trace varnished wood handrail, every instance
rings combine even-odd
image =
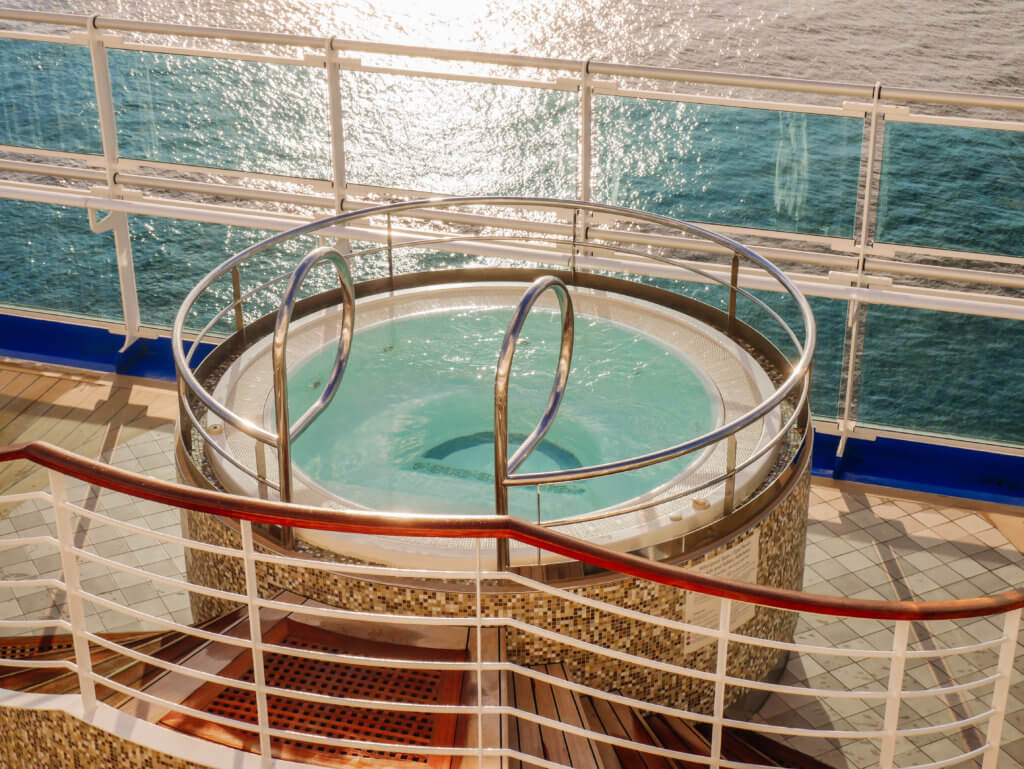
[[[829,615],[890,620],[937,620],[976,617],[1001,613],[1024,607],[1024,589],[1019,588],[994,595],[943,601],[889,601],[858,599],[814,594],[710,576],[605,548],[514,518],[503,516],[449,516],[402,513],[341,511],[241,497],[177,484],[140,475],[80,456],[47,443],[36,441],[0,448],[0,462],[23,459],[88,483],[135,497],[197,511],[252,522],[341,532],[395,536],[510,539],[622,574],[701,593],[781,609]]]

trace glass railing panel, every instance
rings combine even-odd
[[[968,439],[1023,443],[1021,427],[1024,422],[1024,359],[1019,352],[1024,346],[1024,323],[1015,320],[878,305],[869,306],[857,418],[859,423],[915,432],[935,433]]]
[[[325,72],[323,68],[156,53],[111,50],[109,56],[121,156],[132,158],[324,179],[330,177],[330,143]]]
[[[837,416],[843,359],[847,306],[847,301],[809,296],[808,301],[814,314],[817,330],[817,342],[813,363],[810,399],[812,413],[815,418],[833,419]],[[763,335],[791,360],[796,360],[796,350],[790,337],[770,314],[752,302],[742,298],[737,301],[737,316]],[[764,291],[751,291],[783,318],[799,339],[803,339],[804,333],[800,312],[790,296],[778,292]]]
[[[0,201],[0,216],[4,229],[3,278],[0,282],[0,302],[21,307],[119,321],[123,319],[113,235],[109,232],[94,235],[89,228],[86,210],[82,209],[5,199]]]
[[[876,239],[881,242],[1018,256],[1024,256],[1024,195],[1020,192],[1024,175],[1024,132],[893,122],[888,122],[885,131],[884,157],[880,184]]]
[[[825,419],[835,419],[837,415],[842,371],[847,307],[847,301],[813,296],[807,296],[808,301],[814,314],[817,328],[817,341],[813,363],[810,400],[813,417]],[[737,316],[764,336],[791,360],[796,360],[796,350],[790,337],[771,315],[741,294],[737,301]],[[727,313],[729,304],[729,291],[728,286],[663,279],[651,279],[651,283],[698,300]],[[759,290],[750,292],[774,310],[794,332],[798,340],[803,340],[804,331],[799,310],[790,296],[779,292]]]
[[[273,233],[245,228],[181,220],[133,216],[130,221],[141,318],[145,326],[170,327],[188,292],[213,269],[231,255],[264,239]],[[302,257],[318,245],[315,238],[294,238],[287,243],[255,255],[240,267],[242,292],[285,272],[290,272]],[[232,285],[229,275],[220,279],[197,301],[186,327],[198,331],[221,309],[232,302]],[[277,309],[286,282],[280,282],[244,303],[244,316],[247,323]],[[321,270],[307,279],[302,296],[337,285],[325,270]],[[234,331],[234,313],[230,312],[215,328],[216,333],[229,334]]]
[[[596,200],[702,222],[847,238],[853,235],[863,128],[863,120],[854,118],[599,95],[594,100],[596,164],[593,177]]]
[[[576,197],[577,94],[565,92],[369,73],[343,73],[343,92],[348,178],[349,182],[459,195],[520,195],[569,198]]]
[[[100,154],[102,150],[90,57],[87,49],[81,46],[5,39],[0,40],[0,143],[19,146],[73,152]]]

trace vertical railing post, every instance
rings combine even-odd
[[[96,26],[97,17],[93,16],[89,22],[88,37],[106,178],[107,197],[120,199],[121,195],[117,179],[119,164],[119,152],[108,57],[102,34]],[[141,331],[141,321],[127,215],[122,212],[112,212],[108,218],[108,228],[113,230],[125,329],[125,341],[122,352],[139,338]]]
[[[482,679],[483,675],[482,612],[482,572],[481,541],[478,537],[475,541],[475,611],[476,633],[476,655],[477,663],[476,668],[477,684],[476,689],[478,758],[477,765],[478,769],[483,769],[484,754],[483,721],[484,716]]]
[[[55,517],[66,596],[72,633],[75,661],[85,718],[91,718],[96,708],[95,684],[92,678],[91,654],[86,633],[85,613],[82,598],[78,562],[74,550],[74,534],[68,505],[65,478],[55,470],[48,471]]]
[[[341,91],[340,68],[332,37],[326,43],[325,66],[328,95],[329,132],[331,148],[332,172],[332,187],[335,210],[339,213],[343,212],[347,190],[347,172],[345,150],[344,118]],[[347,239],[337,238],[334,246],[344,255],[351,253],[351,244]]]
[[[986,733],[987,748],[982,763],[982,769],[996,769],[999,756],[1002,733],[1011,681],[1013,675],[1021,624],[1022,608],[1005,613],[1003,636],[997,664],[997,679],[994,685],[991,703],[993,713],[988,722]]]
[[[236,264],[231,271],[232,289],[236,330],[241,336],[242,345],[245,346],[245,323],[242,303],[240,270]]]
[[[393,254],[392,221],[390,211],[386,216],[387,229],[386,238],[386,242],[388,265],[388,276],[393,288],[394,271]]]
[[[732,599],[720,598],[716,667],[714,681],[714,692],[712,734],[710,749],[710,769],[719,769],[722,758],[722,735],[725,705],[728,652],[728,636],[731,625],[731,615]]]
[[[838,414],[840,439],[836,451],[836,457],[842,457],[848,440],[856,425],[852,413],[856,406],[852,398],[856,387],[855,377],[859,376],[857,368],[862,343],[859,337],[865,332],[861,325],[858,299],[851,299],[848,305],[846,332],[846,355],[844,360],[845,386],[842,396],[843,400]],[[873,92],[871,112],[865,117],[870,117],[870,127],[868,133],[868,146],[863,195],[860,200],[860,210],[861,224],[859,236],[857,273],[854,285],[858,288],[862,287],[869,243],[872,191],[874,183],[875,150],[877,142],[880,113],[879,104],[881,89],[880,82],[876,82]]]
[[[895,625],[883,723],[883,734],[880,747],[879,762],[880,769],[891,769],[894,765],[896,734],[898,728],[910,626],[910,621],[898,621]]]
[[[579,134],[578,159],[578,194],[581,201],[592,202],[592,183],[591,179],[592,165],[592,139],[593,121],[592,117],[593,101],[593,94],[592,77],[589,71],[590,61],[589,58],[584,64],[580,83]]]
[[[735,501],[735,474],[737,451],[737,441],[735,431],[727,437],[726,460],[726,477],[724,489],[722,515],[728,515],[733,512]],[[728,334],[734,337],[736,332],[739,271],[739,253],[734,253],[732,258],[730,274],[730,287],[728,303]]]
[[[332,181],[335,209],[339,212],[343,211],[347,182],[347,177],[344,141],[343,110],[341,96],[340,68],[333,48],[334,38],[327,41],[326,49],[325,64],[328,93],[329,131],[331,146],[332,172]]]
[[[728,310],[728,332],[731,337],[735,333],[737,306],[739,273],[739,254],[734,253],[732,258],[730,276],[730,286]]]
[[[241,520],[240,526],[243,549],[243,560],[245,576],[246,597],[250,630],[250,638],[257,711],[257,721],[262,767],[270,767],[272,758],[269,731],[269,713],[267,701],[261,626],[258,601],[259,597],[259,589],[255,565],[252,523],[247,520]]]

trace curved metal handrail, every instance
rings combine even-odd
[[[185,320],[200,295],[215,281],[255,254],[296,237],[332,227],[343,227],[357,220],[386,215],[389,222],[389,255],[390,251],[390,220],[396,213],[408,212],[421,216],[427,211],[463,206],[517,207],[538,210],[572,211],[577,218],[584,212],[615,217],[633,222],[661,226],[691,234],[722,246],[733,253],[733,274],[730,283],[712,275],[712,279],[730,289],[730,319],[733,315],[736,295],[748,296],[760,306],[764,304],[738,286],[738,261],[741,256],[752,261],[772,277],[793,299],[799,308],[804,330],[802,344],[786,323],[781,324],[793,341],[799,356],[780,385],[756,406],[716,429],[699,437],[638,456],[565,471],[509,474],[505,485],[535,485],[585,479],[638,468],[677,458],[728,438],[770,413],[806,381],[815,345],[815,324],[809,304],[786,276],[768,260],[731,239],[700,226],[659,215],[602,204],[540,198],[498,197],[453,197],[384,205],[340,214],[300,226],[273,236],[234,255],[212,271],[189,293],[176,318],[173,333],[173,352],[183,397],[189,391],[213,413],[255,439],[272,445],[277,442],[277,435],[236,414],[220,403],[200,385],[190,367],[195,347],[186,352],[183,342]],[[654,261],[675,265],[708,276],[682,259],[659,254],[634,254]],[[733,479],[736,469],[728,467],[719,481]],[[770,316],[780,323],[782,318],[768,308]],[[601,243],[588,243],[586,247],[603,248]]]
[[[564,282],[555,276],[544,276],[537,279],[525,292],[517,305],[502,341],[495,373],[494,400],[495,511],[497,515],[508,515],[508,480],[517,467],[527,458],[542,440],[552,425],[565,393],[570,370],[574,340],[574,312],[571,298]],[[538,299],[547,290],[553,291],[558,298],[561,321],[561,330],[559,354],[555,377],[548,401],[538,423],[512,456],[508,459],[508,394],[512,364],[517,344],[527,317]],[[498,569],[507,569],[509,564],[508,540],[501,540],[497,547]]]
[[[350,351],[354,328],[355,294],[351,273],[341,253],[332,247],[320,247],[310,252],[297,266],[283,295],[275,323],[272,346],[273,376],[279,470],[279,494],[283,501],[292,501],[291,442],[305,431],[316,417],[329,405],[341,382]],[[342,327],[336,355],[328,381],[320,395],[294,424],[290,424],[287,394],[286,348],[288,331],[298,292],[309,273],[317,264],[325,259],[334,263],[342,293]]]
[[[343,532],[397,536],[471,538],[507,538],[632,577],[706,594],[785,610],[837,616],[893,620],[934,620],[968,618],[998,614],[1024,607],[1024,587],[993,595],[941,601],[890,601],[821,595],[716,577],[621,552],[562,534],[510,516],[445,516],[403,513],[339,511],[225,494],[140,475],[80,456],[40,440],[0,448],[0,463],[22,459],[100,487],[163,504],[250,522]]]

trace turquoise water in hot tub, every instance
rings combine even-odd
[[[331,405],[293,445],[293,461],[302,473],[332,493],[368,508],[437,513],[492,513],[494,509],[493,448],[493,393],[495,368],[510,309],[452,311],[408,317],[366,329],[355,336],[348,370]],[[565,398],[550,433],[521,468],[523,472],[580,466],[629,457],[708,432],[718,412],[703,378],[677,352],[636,331],[597,317],[577,315],[573,365]],[[560,327],[556,313],[536,309],[528,319],[515,356],[510,394],[510,455],[535,425],[547,401],[555,371]],[[553,520],[607,507],[641,495],[670,480],[694,460],[685,458],[615,476],[541,488],[541,520]],[[301,364],[289,377],[289,409],[293,421],[309,406],[326,380],[334,354],[333,345]],[[510,506],[515,516],[537,518],[537,491],[533,487],[511,489]]]

